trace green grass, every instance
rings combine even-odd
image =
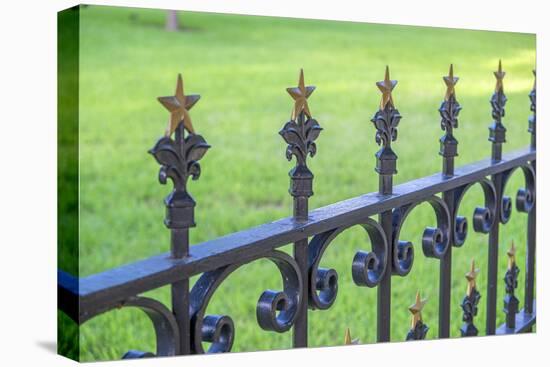
[[[494,84],[493,72],[500,57],[507,74],[504,87],[508,97],[505,122],[508,132],[507,152],[528,144],[527,122],[535,54],[535,35],[510,33],[183,12],[179,17],[186,29],[172,34],[163,30],[164,11],[93,6],[82,10],[81,26],[80,103],[80,276],[84,276],[169,250],[169,233],[162,223],[164,213],[163,198],[171,189],[157,183],[158,165],[146,152],[164,131],[168,115],[155,97],[173,93],[177,72],[183,72],[186,92],[203,95],[191,112],[196,130],[213,146],[202,161],[202,177],[188,187],[196,202],[196,228],[191,231],[192,244],[291,215],[287,173],[293,164],[284,159],[285,144],[277,132],[289,118],[292,102],[284,88],[296,85],[299,68],[304,67],[306,82],[317,86],[309,106],[323,128],[316,157],[309,160],[315,179],[310,206],[314,208],[377,190],[378,177],[374,171],[375,131],[370,120],[381,97],[374,83],[382,78],[385,65],[389,63],[392,77],[400,81],[394,92],[395,103],[403,116],[394,148],[399,157],[396,184],[440,171],[439,138],[442,134],[437,111],[445,90],[442,78],[452,61],[460,79],[456,92],[463,107],[456,136],[460,143],[457,166],[489,156],[488,126],[491,121],[489,100]],[[362,229],[357,227],[342,234],[328,250],[322,264],[335,268],[340,276],[338,298],[330,310],[309,312],[310,346],[341,345],[347,326],[363,343],[376,341],[376,290],[356,287],[351,280],[350,263],[357,250],[371,248]],[[279,289],[281,281],[275,266],[263,259],[238,269],[217,291],[207,311],[231,315],[236,327],[235,351],[291,348],[291,333],[279,334],[262,331],[255,320],[256,300],[265,289]],[[430,325],[429,339],[437,335],[439,261],[423,257],[418,244],[425,226],[434,226],[436,218],[428,204],[421,204],[407,220],[400,238],[413,240],[418,254],[409,277],[393,277],[392,340],[403,340],[409,326],[409,306],[418,288],[429,299],[423,318]],[[81,359],[86,360],[117,359],[128,349],[155,350],[155,339],[149,320],[137,310],[121,309],[98,317],[81,326]],[[452,336],[458,336],[461,323],[460,303],[466,287],[464,276],[473,257],[480,266],[479,289],[483,297],[476,324],[483,330],[485,321],[487,236],[470,231],[467,243],[453,254]],[[519,243],[519,264],[524,264],[526,216],[514,212],[512,220],[501,230],[501,255],[512,239]],[[470,219],[475,207],[483,203],[481,187],[471,189],[460,209]],[[157,289],[149,294],[169,305],[169,289]],[[523,184],[518,173],[506,189],[510,196]],[[500,255],[499,279],[504,275],[506,257]],[[521,268],[519,294],[522,301],[525,269]],[[71,266],[61,258],[61,268]],[[500,312],[498,322],[505,320]]]

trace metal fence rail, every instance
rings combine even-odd
[[[491,158],[454,169],[458,143],[453,134],[461,107],[457,101],[454,87],[458,80],[453,74],[452,66],[444,80],[446,87],[445,97],[439,109],[444,134],[439,141],[443,172],[394,186],[391,178],[397,173],[397,156],[392,148],[401,116],[393,104],[392,91],[398,82],[390,79],[388,67],[384,79],[376,84],[382,93],[380,107],[371,120],[376,128],[376,141],[382,147],[376,154],[376,171],[379,175],[379,192],[366,194],[310,211],[307,199],[313,195],[313,175],[307,166],[307,157],[317,153],[315,142],[323,128],[312,118],[307,99],[316,87],[306,86],[301,71],[297,87],[286,89],[294,100],[291,118],[279,132],[287,144],[287,159],[296,158],[296,165],[290,172],[290,193],[294,199],[293,216],[189,247],[189,229],[194,226],[194,201],[187,191],[187,181],[200,176],[199,161],[210,147],[202,136],[195,133],[189,112],[200,96],[184,94],[182,77],[178,76],[175,95],[158,99],[170,112],[170,123],[165,134],[150,151],[160,165],[159,180],[164,184],[171,178],[174,188],[165,200],[166,210],[165,225],[171,230],[171,251],[83,278],[77,278],[58,270],[58,307],[79,325],[104,312],[121,307],[138,307],[152,319],[157,339],[156,356],[231,351],[234,335],[234,324],[229,315],[206,315],[206,308],[217,288],[234,270],[260,258],[268,258],[279,268],[283,282],[283,290],[267,290],[259,296],[256,315],[259,326],[263,329],[281,333],[293,330],[293,347],[308,346],[308,309],[324,310],[332,305],[338,293],[338,276],[335,270],[319,267],[324,252],[336,237],[350,227],[360,225],[367,231],[372,249],[358,251],[350,264],[355,285],[377,288],[377,341],[390,341],[391,295],[391,276],[406,276],[412,268],[416,250],[412,243],[400,237],[400,230],[414,207],[427,201],[435,211],[437,226],[424,229],[421,246],[424,256],[440,260],[439,319],[439,338],[449,337],[450,329],[452,253],[465,243],[470,225],[467,218],[457,215],[461,200],[470,187],[479,184],[484,192],[484,203],[473,212],[472,225],[474,231],[488,234],[488,279],[486,301],[487,314],[485,330],[488,335],[530,332],[536,320],[534,293],[535,259],[536,90],[534,86],[530,96],[532,115],[529,119],[528,130],[532,137],[531,146],[508,154],[501,153],[507,132],[502,122],[506,100],[503,90],[504,73],[499,62],[495,91],[491,99],[493,123],[489,128],[492,147]],[[504,278],[506,323],[496,328],[497,307],[499,227],[509,221],[512,210],[512,199],[504,194],[507,181],[518,168],[523,172],[526,187],[516,192],[515,205],[518,211],[527,213],[525,296],[522,310],[515,294],[520,268],[516,262],[514,245],[507,251],[508,265]],[[479,334],[475,319],[481,296],[476,287],[476,277],[479,271],[473,262],[467,275],[468,289],[461,305],[464,323],[460,331],[464,337]],[[408,340],[425,339],[430,320],[423,320],[421,312],[425,302],[419,293],[411,308],[412,318],[410,329],[402,334]],[[145,292],[166,285],[171,285],[172,303],[170,308],[155,300],[140,295]],[[137,358],[155,356],[152,352],[129,351],[123,358]],[[293,243],[293,257],[278,249]],[[201,275],[190,290],[189,277]],[[203,349],[203,341],[210,344],[208,350]],[[351,343],[351,337],[346,333],[346,341]]]

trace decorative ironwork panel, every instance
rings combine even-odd
[[[172,190],[165,199],[166,211],[164,222],[171,234],[170,252],[79,279],[58,271],[59,308],[79,325],[102,313],[122,307],[136,307],[144,311],[153,323],[157,344],[156,353],[131,350],[124,355],[125,359],[184,354],[230,352],[235,339],[235,324],[229,315],[208,313],[207,308],[217,289],[236,270],[258,259],[268,259],[276,265],[282,279],[282,290],[265,290],[256,301],[256,319],[261,329],[281,333],[292,330],[294,347],[306,347],[308,343],[308,310],[325,310],[334,305],[338,292],[338,274],[334,269],[320,267],[326,250],[340,234],[357,225],[363,227],[370,242],[370,249],[361,248],[351,260],[351,276],[356,286],[377,288],[377,341],[391,341],[391,279],[393,275],[406,276],[412,268],[415,252],[412,242],[400,238],[401,229],[414,208],[423,203],[430,204],[436,216],[436,226],[425,228],[421,241],[423,256],[440,260],[439,309],[439,338],[450,337],[452,250],[465,244],[470,221],[459,213],[462,200],[470,188],[479,184],[483,191],[484,203],[474,210],[471,223],[474,231],[489,234],[486,305],[487,309],[486,334],[518,333],[531,330],[536,321],[534,285],[536,166],[536,84],[529,95],[531,114],[529,118],[530,147],[503,155],[501,146],[506,140],[506,129],[503,124],[506,100],[503,84],[505,73],[499,60],[491,103],[493,122],[489,128],[492,153],[490,158],[454,169],[458,153],[458,141],[454,135],[461,107],[457,100],[455,87],[458,81],[452,64],[443,80],[446,86],[445,97],[439,108],[440,126],[444,133],[439,140],[439,150],[443,163],[442,172],[394,186],[393,177],[397,172],[397,156],[392,147],[397,138],[401,115],[395,106],[392,92],[397,84],[386,67],[384,79],[375,84],[382,94],[379,107],[371,120],[376,130],[375,140],[380,147],[376,154],[376,171],[379,176],[379,190],[310,211],[308,200],[313,194],[313,177],[306,160],[317,153],[316,142],[323,128],[312,115],[308,99],[316,88],[305,84],[303,69],[299,72],[298,86],[286,89],[294,101],[289,119],[278,133],[286,143],[286,156],[289,161],[295,158],[295,165],[289,172],[293,211],[292,216],[194,245],[189,246],[189,229],[195,226],[194,212],[196,203],[188,191],[188,182],[199,178],[201,171],[199,162],[211,147],[196,131],[189,111],[199,101],[200,95],[185,95],[182,75],[177,76],[175,95],[157,98],[170,114],[165,133],[149,151],[160,165],[159,180],[162,185],[172,181]],[[526,185],[516,193],[515,204],[518,212],[527,214],[525,309],[519,310],[520,302],[515,294],[518,284],[515,243],[507,252],[508,266],[504,278],[506,323],[496,328],[498,272],[499,225],[509,222],[513,208],[512,199],[504,194],[509,179],[520,168]],[[460,330],[463,337],[479,335],[475,320],[482,297],[475,284],[479,271],[473,260],[466,276],[468,287],[461,304],[463,325]],[[421,316],[426,300],[417,292],[414,304],[410,306],[411,324],[405,340],[424,340],[430,328]],[[171,308],[142,294],[163,286],[171,286]],[[343,344],[359,344],[347,328]],[[278,249],[292,243],[294,252],[291,256]],[[198,280],[190,290],[189,279],[198,275]]]

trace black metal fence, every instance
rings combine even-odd
[[[307,156],[314,156],[317,150],[315,141],[323,129],[310,113],[307,99],[315,88],[305,85],[302,71],[297,87],[286,89],[295,101],[291,117],[279,133],[287,144],[286,157],[296,157],[296,165],[290,172],[290,193],[295,201],[293,216],[189,247],[189,229],[194,226],[194,201],[187,191],[188,178],[198,179],[201,169],[198,162],[210,147],[201,135],[195,133],[189,112],[200,96],[184,94],[182,79],[179,75],[175,95],[158,99],[170,112],[170,123],[165,135],[149,151],[160,165],[159,180],[163,185],[171,178],[174,188],[165,200],[166,208],[165,224],[171,232],[171,252],[78,279],[60,270],[58,274],[59,308],[79,324],[114,308],[135,307],[142,309],[154,323],[158,356],[231,351],[235,327],[229,315],[205,315],[209,302],[218,287],[230,274],[243,265],[261,258],[270,259],[279,269],[284,284],[281,291],[267,290],[259,297],[256,310],[257,322],[262,329],[281,333],[293,330],[293,347],[306,347],[308,343],[308,309],[323,310],[333,305],[338,289],[338,276],[335,270],[320,267],[320,262],[326,249],[337,236],[352,226],[361,225],[370,237],[372,250],[357,252],[351,264],[353,280],[357,286],[377,287],[377,341],[390,341],[391,294],[392,276],[406,276],[412,268],[415,251],[411,242],[400,238],[400,231],[412,208],[427,201],[436,213],[437,227],[424,229],[421,248],[425,256],[440,259],[439,294],[439,338],[448,338],[450,333],[451,266],[453,253],[465,243],[469,225],[467,218],[457,215],[461,200],[470,187],[479,184],[484,192],[484,205],[475,209],[472,220],[474,231],[488,234],[488,255],[485,334],[507,334],[531,331],[536,317],[534,296],[536,211],[535,206],[536,138],[536,88],[529,94],[532,115],[529,119],[528,130],[532,137],[530,147],[507,154],[501,154],[506,132],[502,119],[505,113],[506,97],[503,90],[504,73],[499,62],[495,91],[491,99],[493,122],[489,128],[492,147],[491,158],[455,169],[454,164],[458,143],[453,134],[461,107],[456,98],[454,87],[458,80],[453,74],[452,66],[444,80],[446,87],[445,97],[439,109],[443,134],[440,140],[441,173],[393,186],[392,179],[396,171],[397,156],[391,147],[397,138],[397,127],[402,117],[394,105],[391,92],[398,82],[390,79],[388,67],[384,79],[376,84],[382,93],[380,107],[371,120],[376,128],[376,142],[382,147],[376,154],[376,171],[379,175],[379,192],[366,194],[314,210],[308,211],[308,199],[312,194],[313,175],[307,165]],[[525,277],[525,297],[522,310],[515,293],[519,268],[515,261],[515,245],[507,251],[508,265],[504,278],[506,323],[496,326],[497,307],[499,227],[510,219],[513,199],[503,194],[510,176],[519,167],[525,176],[525,188],[518,191],[515,202],[517,211],[527,213],[527,227]],[[476,276],[479,271],[473,262],[467,276],[468,288],[462,304],[464,322],[461,332],[464,337],[478,335],[475,319],[481,296],[476,287]],[[421,313],[425,301],[417,293],[416,302],[410,307],[412,322],[406,340],[422,339],[426,336],[428,320],[423,320]],[[171,285],[171,310],[159,302],[140,294],[166,285]],[[130,350],[123,358],[141,358],[155,354]],[[294,244],[294,257],[278,249],[286,244]],[[190,290],[189,278],[194,275],[201,275]],[[203,342],[209,343],[208,351],[203,349]],[[346,341],[352,343],[348,332]]]

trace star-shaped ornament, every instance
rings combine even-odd
[[[517,249],[513,240],[510,249],[509,248],[507,252],[508,260],[508,269],[511,269],[514,265],[516,262],[516,255]]]
[[[415,302],[415,303],[410,306],[409,310],[412,314],[411,329],[414,329],[419,321],[422,321],[422,315],[421,313],[423,308],[427,302],[427,299],[421,299],[420,293],[421,292],[417,291]]]
[[[476,278],[480,271],[480,269],[475,267],[475,262],[476,261],[472,260],[471,265],[469,272],[467,272],[465,276],[468,282],[467,295],[470,296],[472,291],[476,288]]]
[[[503,71],[502,70],[502,63],[500,59],[499,62],[498,70],[494,72],[496,79],[495,93],[502,93],[503,91],[503,77],[504,79],[506,73]]]
[[[382,96],[380,105],[380,109],[383,110],[389,104],[392,108],[394,105],[392,95],[392,91],[395,87],[398,81],[394,80],[390,80],[389,67],[390,66],[386,66],[385,76],[384,80],[376,83],[377,87],[379,88],[382,93]]]
[[[310,118],[312,117],[309,108],[307,100],[310,95],[311,95],[316,88],[313,86],[305,86],[303,68],[300,71],[298,86],[296,87],[287,88],[287,91],[295,101],[295,104],[291,114],[291,120],[295,121],[296,119],[302,112]]]
[[[184,93],[183,82],[181,74],[178,74],[177,84],[175,94],[174,96],[158,97],[159,102],[170,112],[170,118],[168,126],[166,130],[166,136],[171,136],[183,120],[184,127],[190,134],[195,134],[190,115],[189,116],[189,111],[196,103],[200,99],[200,95],[185,95]]]
[[[447,87],[446,93],[445,96],[445,100],[448,101],[451,97],[455,95],[455,86],[459,79],[458,77],[454,77],[453,70],[453,64],[451,64],[450,67],[448,76],[444,76],[443,79]]]

